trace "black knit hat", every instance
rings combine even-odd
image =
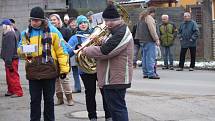
[[[9,19],[11,22],[15,24],[15,20],[13,19]]]
[[[44,12],[42,8],[40,7],[34,7],[33,9],[32,7],[30,14],[30,18],[39,19],[45,19],[44,14]]]
[[[108,5],[108,6],[103,12],[102,17],[105,19],[115,19],[120,18],[120,14],[118,13],[117,8],[113,5]]]

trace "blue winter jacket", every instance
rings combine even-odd
[[[91,34],[89,33],[92,33],[92,30],[90,29],[87,31],[77,31],[77,34],[74,35],[69,39],[67,47],[67,50],[70,56],[71,57],[73,58],[69,61],[71,61],[71,65],[73,66],[77,65],[75,58],[76,55],[75,54],[73,51],[76,49],[77,45],[79,45],[86,41],[87,37]],[[84,74],[84,73],[79,67],[79,74]]]
[[[192,21],[185,21],[182,23],[180,25],[178,34],[181,45],[182,48],[195,47],[196,47],[197,43],[197,40],[199,36],[199,29],[197,23],[195,21],[191,20]]]
[[[67,50],[70,56],[70,57],[75,56],[75,53],[73,52],[76,48],[76,46],[83,43],[87,38],[86,36],[78,34],[73,35],[70,39],[69,39],[67,47]],[[79,37],[80,39],[81,40],[78,39]]]

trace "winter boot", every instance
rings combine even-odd
[[[56,105],[60,105],[64,104],[63,93],[64,92],[58,92],[57,94],[56,92],[57,99],[58,99],[56,104],[54,105],[58,106]]]
[[[65,94],[67,99],[68,105],[69,106],[73,106],[74,104],[73,98],[72,97],[72,93],[68,94]]]

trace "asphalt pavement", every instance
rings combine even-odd
[[[174,70],[163,70],[160,68],[158,68],[158,73],[162,79],[157,80],[143,79],[142,76],[142,72],[140,67],[134,69],[134,77],[132,83],[132,88],[128,89],[127,93],[126,98],[130,121],[215,121],[215,71],[197,70],[191,72],[186,69],[182,72],[178,72]],[[1,59],[0,64],[3,66],[0,66],[0,121],[29,121],[30,111],[30,99],[28,87],[28,82],[25,78],[24,62],[22,60],[19,65],[19,70],[21,81],[22,86],[24,91],[24,96],[17,98],[3,97],[7,87],[5,78],[4,64]],[[84,88],[82,83],[82,92],[73,94],[75,105],[73,106],[67,106],[66,104],[59,106],[55,106],[55,113],[56,121],[88,121],[87,116],[85,101]],[[104,112],[103,112],[101,96],[98,89],[96,98],[97,102],[98,117],[98,121],[104,121]],[[71,81],[73,85],[72,76]]]

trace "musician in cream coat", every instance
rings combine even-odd
[[[104,11],[102,15],[104,19],[106,25],[110,31],[110,32],[112,36],[108,39],[100,46],[92,46],[86,47],[83,49],[83,53],[87,55],[89,57],[95,58],[97,60],[96,65],[97,63],[97,70],[98,84],[100,88],[103,88],[104,92],[104,98],[108,104],[108,108],[109,108],[111,112],[111,116],[113,121],[128,121],[128,113],[125,99],[126,89],[131,87],[131,83],[133,70],[132,63],[133,65],[133,45],[134,47],[132,35],[128,27],[123,21],[120,16],[115,6],[111,5],[109,5]]]

